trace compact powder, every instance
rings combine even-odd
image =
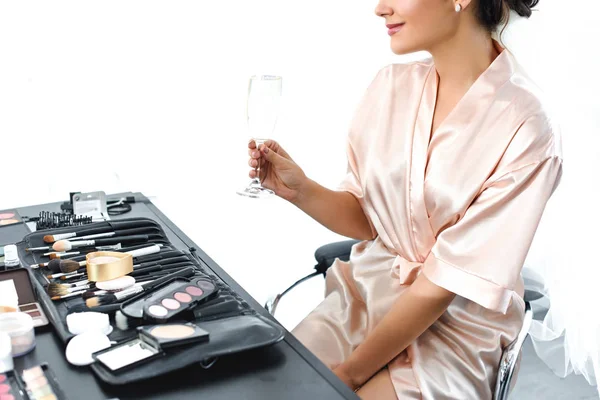
[[[192,297],[189,294],[181,292],[178,292],[174,294],[174,298],[180,302],[183,303],[188,303],[192,301]]]
[[[28,382],[28,387],[33,390],[39,388],[40,388],[48,384],[48,382],[45,376],[41,376],[37,378],[36,378],[32,381]]]
[[[37,366],[23,371],[23,377],[25,381],[30,381],[40,376],[44,376],[44,372],[42,371],[41,367]]]
[[[13,213],[1,213],[0,215],[0,219],[10,219],[14,217],[16,215]]]
[[[152,305],[148,309],[150,313],[156,316],[163,317],[161,316],[166,316],[168,312],[164,307],[156,305]]]
[[[202,280],[197,282],[198,287],[199,287],[206,291],[209,291],[214,289],[214,285],[211,283],[206,281],[202,281]]]
[[[6,375],[0,374],[0,383],[3,383],[6,379]]]
[[[10,391],[10,386],[6,384],[0,384],[0,394],[9,393]]]
[[[20,222],[19,220],[15,219],[2,219],[4,220],[0,220],[0,225],[7,225],[14,224]]]
[[[167,298],[169,299],[165,299],[161,302],[163,306],[167,308],[168,309],[174,310],[179,308],[180,307],[180,303],[177,301],[173,299]]]
[[[203,293],[202,289],[199,288],[194,286],[189,286],[184,290],[191,295],[196,296],[201,296]]]
[[[10,394],[5,394],[0,396],[0,400],[16,400],[14,396]]]
[[[160,326],[153,329],[150,332],[152,336],[163,339],[171,339],[182,338],[190,336],[194,334],[195,329],[189,326],[183,325],[166,325],[164,326]]]

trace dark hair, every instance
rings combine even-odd
[[[484,27],[490,31],[496,30],[501,23],[507,23],[510,10],[514,11],[520,16],[528,18],[532,15],[532,9],[538,4],[539,0],[479,0],[477,5],[476,14],[479,20]]]

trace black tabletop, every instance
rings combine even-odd
[[[64,347],[51,327],[36,331],[36,349],[28,355],[15,359],[15,366],[18,371],[47,361],[70,400],[141,399],[167,399],[171,400],[202,399],[359,399],[356,395],[347,387],[323,364],[288,332],[284,340],[276,345],[221,358],[209,370],[198,366],[191,366],[151,380],[123,386],[109,386],[96,378],[88,367],[74,367],[67,362],[64,355]],[[150,217],[160,222],[173,245],[184,250],[194,247],[205,264],[262,315],[272,319],[266,310],[259,304],[154,205],[141,193],[129,194],[137,197],[131,212],[124,214],[122,218],[137,217]],[[1,245],[19,241],[23,236],[23,226],[0,227]],[[23,216],[35,217],[42,211],[60,211],[60,202],[43,205],[18,208],[18,212]]]

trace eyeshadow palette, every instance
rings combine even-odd
[[[50,369],[47,363],[24,370],[23,369],[22,378],[25,384],[27,395],[30,400],[66,400],[66,396],[62,391],[55,376]]]
[[[0,373],[0,400],[26,400],[27,398],[20,384],[17,376],[11,371],[3,373]]]
[[[0,282],[4,282],[0,286],[6,285],[4,290],[10,287],[16,292],[18,299],[18,303],[19,311],[26,313],[33,318],[34,327],[44,326],[49,324],[48,318],[46,316],[43,309],[37,301],[29,273],[24,267],[6,271],[0,271]]]
[[[192,309],[201,303],[210,299],[216,295],[218,290],[214,282],[208,278],[204,277],[190,279],[178,278],[169,281],[164,284],[157,287],[149,294],[144,293],[123,303],[120,310],[127,316],[134,318],[143,318],[146,320],[154,322],[165,322],[184,311]]]
[[[11,225],[16,224],[22,222],[22,219],[16,210],[6,210],[4,211],[0,211],[0,227],[3,226]]]

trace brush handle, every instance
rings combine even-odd
[[[148,235],[133,235],[131,236],[116,236],[108,238],[97,239],[93,241],[96,246],[113,245],[127,243],[133,243],[148,242]]]
[[[150,273],[156,271],[169,270],[177,268],[181,268],[191,266],[193,267],[193,265],[189,260],[188,262],[184,262],[172,264],[162,265],[160,264],[143,268],[136,269],[131,273],[129,275],[134,277]]]
[[[135,258],[158,253],[160,252],[162,246],[157,244],[148,247],[146,247],[139,249],[126,252],[126,253],[131,255]]]
[[[160,232],[159,228],[139,227],[141,228],[123,229],[115,230],[116,235],[123,236],[142,234],[150,235],[153,234],[157,234]]]
[[[139,228],[152,226],[156,226],[153,221],[112,221],[107,223],[103,223],[101,226],[90,228],[80,230],[76,232],[72,232],[53,235],[56,241],[69,238],[86,236],[111,232],[133,228]]]
[[[152,226],[155,227],[156,225],[155,221],[145,220],[140,220],[136,221],[110,221],[109,224],[115,230],[121,230],[133,228],[136,228]]]
[[[130,288],[122,290],[122,291],[114,293],[115,297],[116,297],[117,301],[119,301],[130,296],[132,296],[145,290],[145,287],[144,287],[140,285],[137,285]],[[147,286],[151,285],[149,284],[145,286]]]
[[[144,286],[144,290],[151,290],[155,287],[165,282],[177,277],[190,277],[194,275],[196,270],[194,267],[189,267],[170,273],[153,281],[153,282],[149,284]]]
[[[164,265],[182,262],[189,261],[188,257],[184,256],[180,256],[178,257],[168,258],[149,262],[145,262],[137,264],[133,266],[134,270],[139,268],[143,268],[158,265]]]
[[[137,257],[137,261],[141,263],[146,262],[154,261],[181,256],[185,256],[185,252],[178,250],[169,250],[167,251],[161,252],[159,253],[141,256]]]

